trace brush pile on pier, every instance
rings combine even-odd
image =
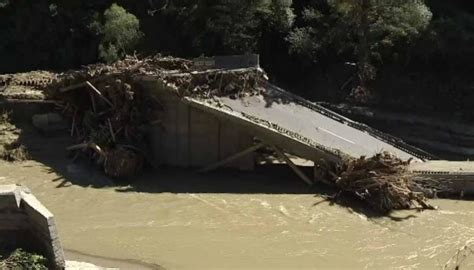
[[[132,176],[140,172],[145,163],[149,148],[146,142],[147,126],[151,123],[159,123],[162,110],[159,101],[151,95],[146,95],[138,79],[138,75],[158,75],[170,68],[187,69],[187,60],[171,58],[149,58],[141,60],[137,58],[128,57],[111,65],[99,64],[87,66],[80,70],[71,71],[58,75],[58,80],[50,89],[49,94],[63,101],[64,105],[62,112],[72,120],[70,134],[77,140],[77,144],[68,148],[76,157],[82,154],[91,159],[104,168],[106,174],[113,177],[124,178]]]
[[[163,79],[164,81],[172,85],[176,86],[179,92],[183,96],[190,96],[205,99],[213,99],[214,97],[227,96],[235,99],[258,94],[262,91],[258,83],[262,80],[265,80],[265,73],[260,69],[251,68],[253,69],[245,69],[228,71],[222,70],[218,70],[198,71],[186,73],[170,75]]]
[[[336,168],[335,172],[331,173],[332,177],[330,181],[332,183],[343,191],[348,192],[367,203],[375,209],[384,213],[399,209],[409,209],[415,207],[425,209],[433,209],[435,208],[427,203],[427,198],[432,192],[413,180],[412,175],[408,172],[407,167],[410,161],[402,161],[386,151],[375,155],[369,158],[362,157],[358,159],[348,159]]]
[[[57,80],[51,89],[56,90],[53,94],[57,94],[57,90],[63,87],[69,87],[78,83],[83,83],[88,80],[97,81],[112,80],[115,76],[136,78],[139,76],[147,76],[164,77],[167,73],[171,74],[189,71],[192,61],[184,59],[171,57],[162,57],[158,54],[157,56],[140,59],[141,58],[129,56],[124,59],[111,64],[104,64],[102,63],[89,65],[77,70],[73,70],[62,73],[57,76]]]
[[[207,98],[211,98],[214,96],[222,96],[241,97],[245,95],[249,95],[258,94],[261,90],[258,83],[262,80],[266,80],[266,75],[263,70],[256,68],[248,68],[237,70],[232,70],[214,69],[204,70],[194,67],[192,61],[186,59],[170,57],[162,57],[159,55],[153,57],[149,57],[141,59],[136,57],[129,56],[124,59],[109,65],[103,64],[97,64],[86,66],[83,69],[70,71],[58,75],[56,80],[50,89],[49,94],[53,96],[57,96],[60,89],[68,88],[88,81],[92,83],[98,81],[110,81],[114,78],[120,77],[124,77],[135,80],[145,76],[153,77],[154,79],[162,81],[166,85],[175,88],[178,93],[182,96],[189,96]]]
[[[159,82],[175,93],[179,97],[190,96],[200,98],[210,98],[223,95],[234,96],[250,95],[258,91],[258,82],[264,75],[263,71],[256,69],[244,69],[235,71],[195,69],[192,61],[173,57],[162,57],[158,56],[141,59],[134,57],[129,57],[110,65],[100,64],[90,65],[78,70],[70,71],[57,75],[55,82],[51,84],[47,92],[48,96],[63,102],[62,113],[72,119],[70,134],[77,139],[77,144],[67,148],[77,156],[83,154],[94,160],[103,167],[107,175],[120,178],[132,176],[140,171],[147,159],[149,147],[146,143],[147,127],[151,124],[160,124],[163,109],[158,98],[144,89],[143,79]]]

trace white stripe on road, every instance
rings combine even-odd
[[[336,134],[330,131],[320,127],[317,127],[317,129],[318,129],[332,135],[341,139],[352,144],[356,144],[355,143],[351,141]]]

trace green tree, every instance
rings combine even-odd
[[[316,61],[331,53],[341,56],[346,60],[358,63],[358,86],[356,90],[370,94],[370,82],[375,79],[376,71],[375,65],[382,62],[383,58],[391,54],[402,45],[408,45],[425,30],[430,22],[432,15],[429,9],[422,0],[326,0],[322,5],[320,1],[315,0],[302,11],[302,24],[291,32],[288,37],[291,52],[305,55]]]
[[[0,0],[0,8],[6,7],[9,3],[9,0]]]
[[[99,47],[99,55],[101,59],[109,63],[118,60],[135,48],[141,38],[142,38],[143,34],[140,30],[139,21],[133,14],[129,13],[123,8],[116,4],[112,4],[104,13],[104,19],[105,23],[101,25],[96,22],[91,23],[90,27],[96,30],[103,35]]]
[[[265,31],[288,31],[293,23],[294,15],[291,6],[293,0],[201,0],[195,1],[183,0],[181,1],[174,1],[169,6],[167,12],[174,12],[176,16],[183,26],[183,32],[189,39],[194,48],[198,53],[211,54],[238,54],[243,53],[256,52],[258,43],[260,39]]]

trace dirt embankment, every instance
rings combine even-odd
[[[21,134],[21,130],[11,122],[10,118],[8,113],[2,112],[0,115],[0,158],[9,161],[18,161],[27,160],[29,157],[25,146],[20,143],[19,140]]]

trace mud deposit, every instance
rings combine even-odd
[[[432,200],[441,210],[424,212],[408,211],[396,212],[393,217],[373,218],[337,205],[330,205],[318,195],[311,194],[299,180],[287,172],[268,174],[255,173],[251,174],[221,173],[200,176],[179,170],[167,171],[137,179],[133,186],[118,186],[91,169],[64,161],[51,161],[46,164],[33,161],[18,163],[0,162],[0,184],[17,183],[24,184],[55,214],[63,246],[68,250],[70,259],[94,262],[109,267],[124,265],[122,269],[130,269],[130,264],[148,269],[208,269],[212,268],[269,269],[439,269],[467,242],[474,239],[474,201]],[[462,265],[467,269],[474,267],[472,256]]]

